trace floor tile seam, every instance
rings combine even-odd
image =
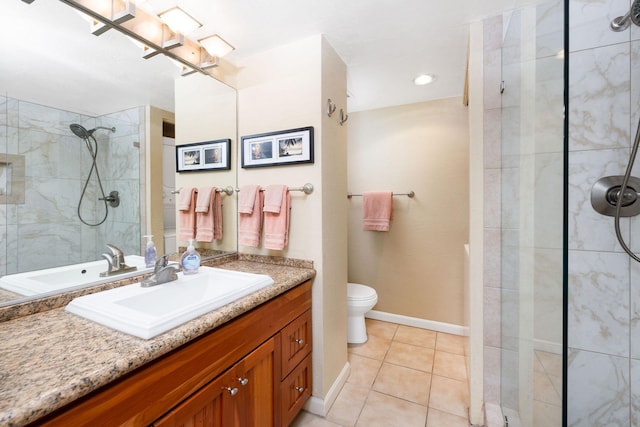
[[[441,349],[435,348],[435,351],[459,356],[464,357],[468,357],[463,354],[454,352],[453,351],[449,351]]]
[[[416,342],[409,342],[396,339],[393,339],[392,342],[403,344],[410,345],[424,349],[430,349],[435,351],[436,349],[434,344],[434,346],[430,346],[414,343]]]
[[[468,385],[468,381],[466,380],[461,380],[444,376],[442,375],[436,374],[432,374],[432,376],[437,377],[443,378],[460,382],[466,384],[464,385]],[[432,384],[433,382],[433,377],[432,379]]]
[[[412,366],[408,366],[397,363],[392,362],[385,359],[382,364],[387,363],[391,365],[408,369],[416,371],[425,373],[432,374],[432,371],[426,371]],[[433,362],[432,364],[432,370],[433,368]],[[377,375],[376,378],[377,380]]]
[[[468,383],[468,378],[466,378],[462,379],[446,375],[444,375],[441,373],[432,372],[432,375],[453,380],[459,381],[461,382]]]
[[[371,360],[380,361],[384,361],[376,358],[366,355],[364,355],[357,353],[352,352],[351,354],[361,357]]]
[[[394,343],[399,344],[412,346],[418,348],[416,349],[425,350],[430,350],[435,352],[436,351],[435,347],[431,347],[418,345],[414,343],[411,343],[399,341],[393,341],[392,344]]]
[[[369,393],[374,392],[390,397],[420,406],[424,408],[428,408],[429,402],[430,399],[427,399],[427,404],[425,405],[419,403],[408,399],[403,397],[401,397],[391,394],[379,390],[375,390],[372,388]],[[369,394],[366,398],[368,399]]]

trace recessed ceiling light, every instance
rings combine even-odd
[[[433,76],[425,74],[421,74],[414,79],[414,84],[417,85],[425,85],[430,83],[434,80]]]

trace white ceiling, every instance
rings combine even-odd
[[[188,36],[195,40],[216,32],[237,48],[225,58],[234,63],[259,52],[316,34],[323,34],[347,65],[349,99],[347,111],[358,111],[462,95],[466,60],[468,25],[471,21],[523,6],[536,1],[510,0],[231,0],[147,0],[142,6],[159,12],[178,4],[186,11],[203,23],[203,27]],[[101,114],[148,103],[173,111],[173,80],[179,78],[179,68],[163,57],[142,60],[138,49],[121,35],[110,31],[98,37],[89,34],[88,23],[66,5],[50,0],[37,0],[29,5],[20,0],[2,0],[0,7],[0,93],[87,114]],[[435,83],[417,88],[411,81],[420,72],[435,75]]]

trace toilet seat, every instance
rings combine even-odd
[[[348,283],[347,297],[348,301],[360,302],[361,301],[369,301],[373,300],[377,298],[377,294],[375,290],[371,287],[360,284],[352,283]]]

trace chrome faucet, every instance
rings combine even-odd
[[[100,273],[100,277],[106,277],[133,271],[137,270],[137,267],[133,266],[129,266],[125,264],[124,253],[120,249],[115,246],[111,244],[106,244],[111,253],[103,253],[102,256],[107,261],[108,265],[107,271]]]
[[[177,275],[178,269],[172,265],[168,265],[168,255],[164,255],[157,260],[154,266],[154,274],[141,282],[141,287],[149,287],[177,280]]]

